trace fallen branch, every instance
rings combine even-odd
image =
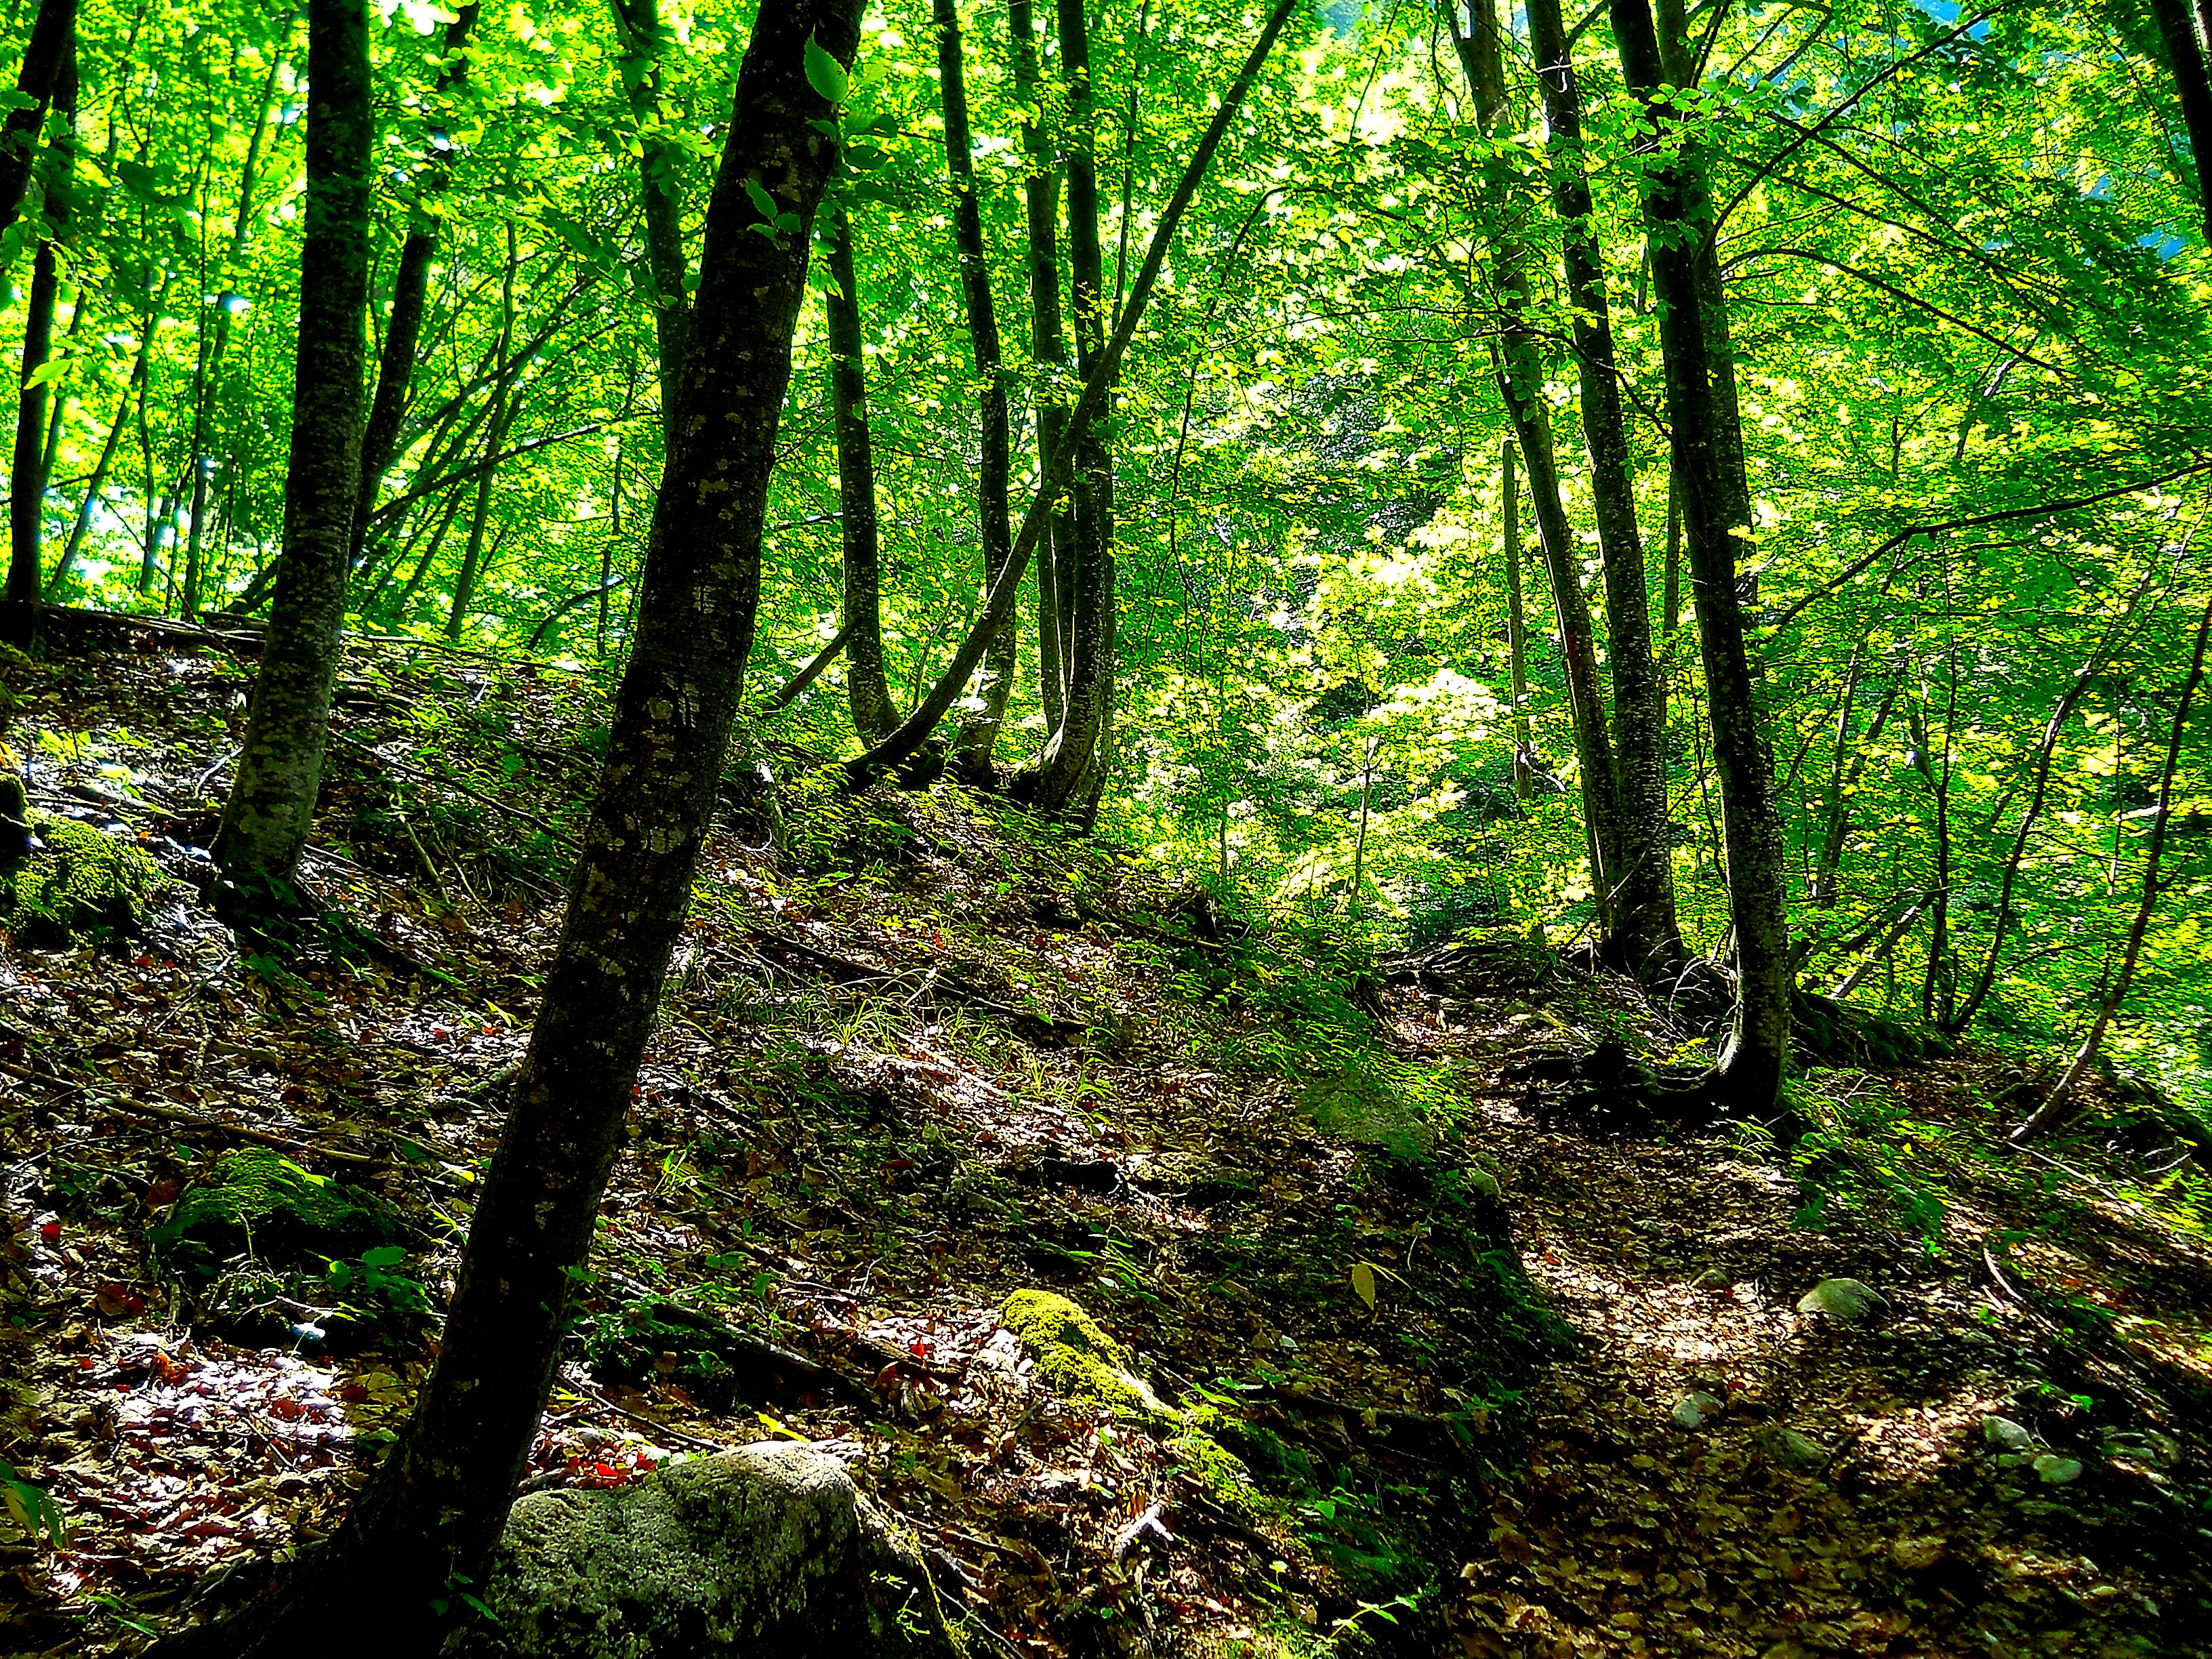
[[[382,1161],[375,1157],[299,1141],[271,1132],[229,1122],[151,1101],[134,1099],[118,1095],[101,1095],[93,1103],[101,1107],[149,1116],[205,1132],[214,1132],[292,1153],[319,1156],[343,1162],[374,1167]],[[0,1070],[17,1078],[72,1094],[90,1094],[90,1085],[75,1082],[35,1068],[0,1059]]]
[[[582,848],[580,840],[542,817],[501,801],[392,757],[344,734],[332,731],[331,740],[438,789],[443,789],[528,824],[576,852]]]

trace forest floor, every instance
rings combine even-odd
[[[1742,1129],[1690,1136],[1603,1110],[1559,1076],[1606,1041],[1665,1058],[1697,1035],[1632,988],[1507,944],[1473,956],[1454,984],[1389,983],[1312,934],[1248,932],[1135,857],[1064,836],[950,788],[842,801],[785,756],[781,820],[717,830],[529,1485],[621,1486],[672,1458],[773,1437],[818,1443],[911,1526],[979,1654],[2197,1654],[2212,1625],[2212,1262],[2124,1102],[2039,1155],[2004,1152],[1994,1103],[2020,1074],[1994,1054],[1806,1074],[1798,1097],[1822,1131],[1793,1155]],[[61,1533],[0,1540],[0,1644],[16,1653],[131,1653],[155,1631],[249,1594],[279,1553],[329,1529],[418,1384],[561,911],[560,867],[594,763],[600,694],[581,678],[392,643],[350,650],[308,883],[345,925],[244,948],[207,911],[205,845],[240,732],[252,645],[87,619],[65,620],[46,660],[7,665],[34,805],[134,839],[176,880],[131,942],[0,950],[0,1292],[6,1304],[0,1497]],[[404,1250],[249,1263],[258,1279],[195,1278],[148,1237],[240,1153],[266,1152],[394,1206]],[[1007,1297],[1033,1288],[1068,1296],[1128,1347],[1158,1407],[1063,1387],[1000,1320]],[[1837,1277],[1874,1287],[1864,1318],[1799,1310],[1806,1292]]]

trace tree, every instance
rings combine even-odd
[[[762,9],[745,53],[712,199],[671,451],[656,506],[634,651],[617,697],[610,750],[531,1046],[513,1085],[508,1117],[477,1206],[439,1359],[405,1433],[383,1462],[325,1558],[232,1626],[176,1639],[169,1653],[281,1654],[342,1624],[349,1644],[399,1653],[428,1651],[439,1612],[482,1572],[514,1497],[557,1363],[574,1272],[583,1264],[694,878],[722,769],[754,623],[767,496],[817,210],[838,156],[835,114],[858,43],[858,0],[798,0]]]
[[[48,149],[44,187],[46,226],[40,241],[28,294],[16,426],[10,474],[10,555],[4,599],[0,600],[0,641],[27,647],[37,635],[42,590],[44,509],[52,465],[48,428],[52,325],[61,277],[58,244],[67,232],[76,142],[74,128],[77,88],[75,39],[65,40],[52,102],[61,129]]]
[[[879,535],[874,460],[868,421],[863,334],[849,216],[845,207],[834,208],[827,245],[830,281],[825,295],[831,404],[836,457],[842,555],[841,568],[848,690],[854,729],[865,741],[877,741],[899,723],[885,679],[882,630]]]
[[[18,70],[16,91],[22,100],[9,109],[4,123],[0,125],[0,231],[15,225],[31,179],[40,135],[44,127],[49,106],[64,74],[64,63],[73,63],[78,0],[40,0]]]
[[[358,0],[315,0],[309,5],[306,225],[301,245],[300,314],[289,455],[285,483],[283,543],[271,614],[234,783],[214,850],[226,882],[235,890],[270,893],[289,889],[307,840],[320,779],[344,606],[358,488],[368,262],[368,167],[374,126],[365,10]]]

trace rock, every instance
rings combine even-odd
[[[1893,1560],[1899,1568],[1910,1572],[1924,1572],[1936,1568],[1949,1557],[1949,1540],[1936,1535],[1898,1537],[1891,1545],[1891,1553]]]
[[[244,1253],[264,1263],[312,1257],[344,1261],[359,1257],[365,1249],[392,1243],[402,1231],[399,1218],[388,1202],[374,1193],[310,1173],[275,1150],[250,1146],[218,1159],[211,1178],[185,1192],[169,1217],[149,1230],[148,1237],[154,1255],[172,1269],[203,1281],[214,1279],[224,1262]]]
[[[2032,1467],[2038,1476],[2047,1484],[2057,1485],[2069,1484],[2080,1479],[2083,1472],[2083,1465],[2077,1460],[2047,1451],[2033,1459]]]
[[[1887,1307],[1887,1299],[1864,1282],[1851,1278],[1833,1278],[1822,1280],[1800,1298],[1796,1307],[1801,1313],[1820,1313],[1847,1323],[1860,1323],[1870,1319],[1877,1310]]]
[[[1671,1412],[1672,1419],[1681,1427],[1692,1430],[1703,1427],[1708,1421],[1725,1411],[1725,1402],[1712,1394],[1702,1391],[1692,1391],[1683,1395],[1676,1403]]]
[[[1692,1288],[1706,1291],[1722,1291],[1729,1289],[1733,1284],[1732,1275],[1724,1268],[1711,1267],[1701,1271],[1692,1281]]]
[[[0,928],[31,949],[64,949],[86,938],[106,939],[131,936],[143,928],[154,899],[171,884],[144,851],[131,842],[112,836],[88,824],[40,812],[21,818],[26,835],[16,839],[16,853],[0,871]]]
[[[808,1446],[781,1443],[753,1445],[666,1468],[629,1487],[609,1491],[562,1490],[526,1495],[514,1505],[482,1595],[493,1618],[471,1621],[447,1643],[444,1659],[958,1659],[963,1649],[949,1631],[915,1543],[855,1488],[842,1464]]]
[[[1794,1430],[1775,1427],[1762,1431],[1758,1439],[1761,1449],[1782,1466],[1801,1473],[1815,1473],[1826,1467],[1829,1460],[1829,1449]]]
[[[1037,1373],[1066,1399],[1141,1416],[1164,1416],[1166,1408],[1147,1382],[1135,1373],[1131,1355],[1073,1302],[1055,1293],[1035,1289],[1015,1291],[1002,1306],[1000,1317],[1035,1363]]]
[[[2018,1422],[2001,1416],[1985,1414],[1981,1419],[1982,1436],[1987,1444],[2009,1451],[2018,1451],[2029,1446],[2033,1441],[2032,1432]]]

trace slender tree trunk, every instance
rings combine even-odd
[[[1528,12],[1547,121],[1553,205],[1562,228],[1564,264],[1579,383],[1580,405],[1604,575],[1613,710],[1620,867],[1615,876],[1619,944],[1630,971],[1652,982],[1674,976],[1684,958],[1672,878],[1672,832],[1667,782],[1664,684],[1651,640],[1645,569],[1602,260],[1595,230],[1593,200],[1584,169],[1580,89],[1559,0],[1530,0]]]
[[[864,339],[849,220],[843,207],[834,209],[829,247],[831,282],[826,299],[830,389],[838,465],[842,555],[842,572],[848,691],[855,730],[864,745],[874,744],[898,724],[886,680],[881,628],[879,528],[865,378]]]
[[[1111,446],[1115,368],[1109,366],[1091,417],[1073,428],[1074,495],[1073,568],[1054,572],[1067,585],[1069,606],[1060,642],[1067,670],[1067,689],[1060,721],[1032,768],[1016,781],[1014,796],[1046,814],[1065,815],[1086,828],[1095,785],[1101,783],[1111,726],[1116,647],[1114,482]],[[1066,210],[1070,285],[1078,365],[1087,383],[1107,360],[1103,342],[1108,304],[1098,219],[1096,117],[1084,0],[1055,0],[1058,35],[1067,105]],[[1067,564],[1064,550],[1055,542],[1055,558]]]
[[[449,173],[442,164],[424,168],[416,201],[409,207],[409,227],[395,266],[391,307],[380,356],[375,389],[362,439],[359,489],[349,565],[356,568],[362,561],[371,520],[384,479],[393,461],[418,354],[428,290],[428,281],[439,240],[438,203],[449,186]],[[436,81],[438,93],[446,95],[461,86],[467,75],[467,46],[480,7],[472,0],[459,7],[443,37],[446,59]]]
[[[22,207],[47,109],[61,79],[64,61],[72,61],[76,29],[77,0],[41,0],[19,67],[16,92],[29,101],[10,110],[0,129],[0,232],[12,226]]]
[[[1503,532],[1507,597],[1506,617],[1510,684],[1514,710],[1514,750],[1512,777],[1516,799],[1525,803],[1533,794],[1530,723],[1527,707],[1528,690],[1519,515],[1519,495],[1514,441],[1509,437],[1502,441],[1500,466]]]
[[[1005,570],[993,586],[980,617],[932,689],[894,732],[843,769],[848,785],[860,789],[917,752],[963,688],[987,647],[989,631],[1012,613],[1022,579],[1074,465],[1078,444],[1074,436],[1105,407],[1111,379],[1146,313],[1176,228],[1226,131],[1299,1],[1278,0],[1248,58],[1230,85],[1156,225],[1150,246],[1112,338],[1088,374],[1069,419],[1072,437],[1047,461]]]
[[[282,895],[295,877],[319,789],[343,610],[358,477],[368,263],[368,166],[374,121],[363,0],[312,0],[308,10],[308,103],[306,203],[291,445],[286,482],[283,541],[272,612],[234,782],[214,851],[230,886]]]
[[[1036,373],[1033,398],[1040,474],[1048,468],[1066,433],[1066,411],[1057,381],[1067,362],[1062,324],[1057,226],[1060,181],[1050,141],[1040,120],[1029,116],[1040,104],[1040,77],[1031,0],[1008,0],[1013,76],[1025,158],[1024,198],[1032,359]],[[1068,676],[1067,636],[1072,609],[1071,574],[1075,558],[1073,513],[1063,507],[1048,521],[1038,544],[1039,690],[1048,730],[1057,730],[1064,718]]]
[[[1816,908],[1832,908],[1840,894],[1839,868],[1852,825],[1851,804],[1867,754],[1878,741],[1902,690],[1902,675],[1893,678],[1861,743],[1850,742],[1850,724],[1856,694],[1847,697],[1838,717],[1836,754],[1833,758],[1824,805],[1822,836],[1816,851],[1809,901]]]
[[[1542,391],[1546,370],[1536,337],[1528,323],[1528,252],[1512,228],[1514,176],[1507,159],[1495,155],[1484,164],[1484,196],[1499,229],[1492,244],[1501,319],[1492,356],[1502,403],[1525,465],[1538,538],[1550,580],[1577,759],[1593,895],[1600,919],[1602,954],[1618,956],[1621,850],[1614,763],[1597,664],[1595,630],[1582,584],[1581,568],[1561,492],[1553,424]],[[1469,8],[1465,29],[1455,3],[1446,10],[1480,125],[1488,133],[1502,120],[1506,103],[1502,34],[1492,0],[1478,0]]]
[[[1011,461],[1008,393],[973,163],[957,0],[935,0],[945,149],[954,196],[952,228],[978,388],[981,443],[976,491],[984,592],[1005,568],[1011,545],[1008,523]],[[971,782],[988,783],[994,777],[993,756],[1014,678],[1018,640],[1011,617],[996,628],[987,647],[975,696],[979,705],[964,722],[953,746],[955,770]]]
[[[492,391],[492,412],[485,439],[488,456],[497,457],[517,415],[520,399],[514,381],[520,372],[520,359],[509,357],[515,319],[514,284],[520,261],[515,229],[511,219],[506,228],[507,255],[503,275],[501,301],[501,327],[496,353],[503,369]],[[483,466],[477,478],[476,496],[462,566],[458,574],[445,629],[447,640],[459,639],[471,605],[483,567],[483,545],[497,469],[495,465]]]
[[[1720,781],[1738,989],[1732,1026],[1721,1048],[1715,1094],[1734,1109],[1761,1116],[1774,1109],[1789,1060],[1792,977],[1784,898],[1785,864],[1780,818],[1772,793],[1772,763],[1762,732],[1761,693],[1753,666],[1736,577],[1738,558],[1751,552],[1749,502],[1733,371],[1727,359],[1727,317],[1699,274],[1709,250],[1713,216],[1693,145],[1667,159],[1655,158],[1644,184],[1644,208],[1660,318],[1669,424],[1697,614],[1714,759]],[[1676,122],[1649,0],[1612,0],[1611,12],[1626,85],[1662,133]]]
[[[623,35],[623,76],[638,133],[641,155],[641,199],[659,362],[664,424],[672,413],[668,406],[679,386],[689,321],[682,227],[681,152],[667,141],[661,107],[663,32],[657,0],[612,0],[617,25]]]
[[[1947,647],[1948,697],[1941,767],[1936,769],[1923,744],[1922,769],[1931,787],[1936,805],[1936,867],[1929,944],[1921,994],[1922,1019],[1940,1026],[1948,1024],[1954,1001],[1956,969],[1951,950],[1949,899],[1953,885],[1954,839],[1951,810],[1956,741],[1956,718],[1958,688],[1956,644],[1954,636]]]
[[[2082,1079],[2096,1059],[2111,1023],[2130,990],[2161,890],[2160,877],[2183,739],[2191,708],[2204,678],[2208,642],[2212,637],[2212,602],[2208,602],[2196,631],[2190,669],[2177,702],[2171,726],[2144,865],[2140,898],[2116,973],[2110,979],[2079,1049],[2048,1097],[2014,1131],[2011,1139],[2021,1144],[2069,1120],[2080,1109],[2077,1092]]]
[[[46,198],[45,231],[39,242],[28,295],[19,386],[18,416],[10,473],[10,557],[3,599],[0,597],[0,641],[27,648],[38,635],[42,591],[44,510],[48,476],[46,428],[50,384],[37,376],[48,362],[59,281],[58,241],[67,234],[75,139],[74,123],[77,84],[74,35],[64,40],[52,100],[62,129],[48,150],[43,179]]]
[[[2191,153],[2191,160],[2203,208],[2205,235],[2212,240],[2212,77],[2208,77],[2206,40],[2200,39],[2197,23],[2185,0],[2148,0],[2166,55]],[[2204,22],[2209,36],[2212,36],[2212,17]]]
[[[147,367],[143,344],[112,422],[62,552],[46,584],[47,592],[59,592],[71,574],[94,519],[130,419],[131,406]]]
[[[768,490],[816,211],[838,152],[833,112],[805,77],[807,42],[849,64],[858,42],[859,0],[798,0],[762,9],[744,58],[713,198],[679,400],[644,574],[635,645],[616,702],[610,749],[531,1045],[512,1087],[512,1108],[478,1199],[441,1352],[405,1432],[380,1464],[327,1553],[229,1626],[182,1637],[157,1652],[289,1656],[343,1630],[347,1650],[410,1656],[437,1651],[433,1607],[482,1575],[523,1471],[558,1359],[574,1275],[582,1266],[690,894],[717,791],[754,626]],[[795,220],[771,235],[750,193],[766,185],[775,213]]]

